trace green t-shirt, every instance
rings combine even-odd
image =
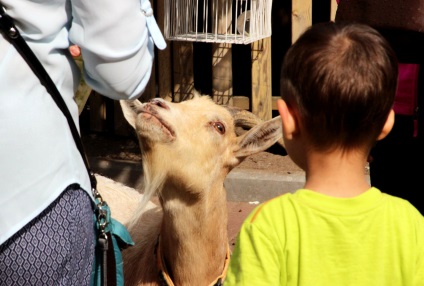
[[[340,198],[330,197],[310,190],[302,189],[293,194],[286,194],[259,205],[246,219],[242,226],[230,261],[230,265],[224,285],[255,285],[349,286],[400,286],[404,285],[413,286],[424,285],[424,217],[407,201],[382,193],[377,188],[372,188],[355,198]]]

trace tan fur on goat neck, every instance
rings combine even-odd
[[[166,261],[164,261],[164,259],[160,250],[160,237],[158,237],[157,245],[155,249],[156,254],[156,258],[158,262],[159,275],[160,275],[163,282],[164,286],[175,286],[170,276],[166,266]],[[231,252],[228,244],[227,249],[227,253],[224,264],[222,272],[213,282],[208,285],[211,286],[221,286],[226,276],[230,259]]]
[[[121,102],[126,119],[134,127],[140,143],[144,176],[144,202],[148,202],[152,194],[158,194],[161,207],[144,211],[143,202],[127,225],[136,246],[123,250],[125,285],[161,285],[157,257],[153,255],[157,239],[160,234],[160,253],[166,263],[168,273],[175,285],[187,285],[206,286],[222,274],[224,262],[228,255],[227,216],[227,203],[224,181],[229,171],[249,155],[265,150],[282,137],[281,121],[279,117],[260,124],[238,137],[235,130],[234,114],[229,112],[227,108],[216,104],[208,96],[197,97],[180,103],[167,102],[157,98],[148,103],[132,102]],[[118,212],[112,209],[112,213]]]

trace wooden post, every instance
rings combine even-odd
[[[271,119],[272,115],[272,88],[271,53],[271,38],[269,37],[255,42],[251,44],[252,48],[252,112],[261,118],[265,120]]]
[[[106,105],[104,99],[101,95],[96,92],[95,92],[90,95],[90,96],[88,100],[89,101],[90,109],[90,131],[99,132],[103,132],[105,128],[106,116]]]
[[[172,82],[172,53],[172,46],[170,41],[167,41],[167,46],[165,50],[158,50],[156,62],[157,62],[157,66],[159,78],[158,78],[156,83],[158,87],[158,96],[169,101],[172,101],[172,95],[173,91]],[[155,16],[157,23],[164,36],[164,30],[165,6],[165,1],[160,1],[154,0],[156,5]]]
[[[294,43],[298,38],[306,29],[312,25],[312,0],[292,0],[292,43]]]
[[[331,17],[330,20],[333,21],[335,20],[335,17],[337,9],[337,0],[331,0],[331,15],[330,13]]]
[[[232,44],[223,43],[221,44],[213,44],[212,49],[213,54],[212,57],[212,93],[214,101],[220,104],[227,104],[232,105],[233,88],[232,67]],[[213,17],[218,14],[217,22],[213,22],[212,31],[222,35],[226,34],[229,28],[228,24],[232,22],[232,17],[231,13],[226,13],[231,10],[232,1],[219,0],[213,3],[216,4],[212,6],[212,13]]]
[[[222,44],[213,44],[212,51],[213,52],[212,59],[212,93],[214,101],[220,104],[227,104],[232,105],[233,88],[232,69],[232,44],[220,43]]]
[[[191,98],[192,91],[194,87],[193,66],[193,44],[190,42],[178,42],[174,42],[174,84],[174,95],[173,102],[179,102]]]

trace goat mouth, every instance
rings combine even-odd
[[[141,116],[147,120],[149,125],[152,124],[159,127],[161,131],[162,131],[169,136],[174,139],[175,137],[175,133],[171,126],[159,116],[158,115],[148,111],[145,110],[141,112]]]

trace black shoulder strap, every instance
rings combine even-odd
[[[95,189],[97,184],[95,177],[89,166],[88,160],[86,156],[80,135],[65,102],[56,86],[38,59],[20,34],[13,22],[13,20],[5,11],[2,4],[0,2],[0,29],[6,39],[12,44],[25,60],[39,79],[41,83],[51,95],[56,104],[63,113],[67,120],[76,145],[83,159],[86,168],[90,177],[92,188]]]

